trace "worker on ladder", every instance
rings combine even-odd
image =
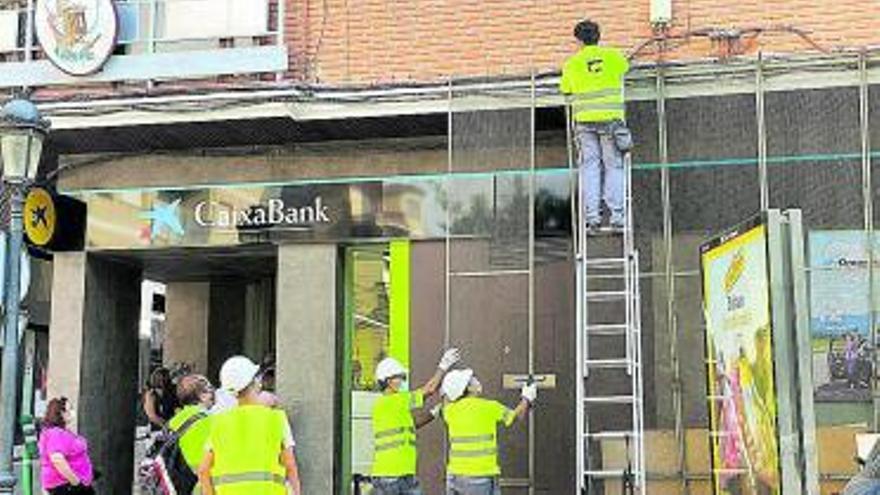
[[[406,385],[407,371],[399,361],[390,357],[383,359],[376,368],[376,376],[383,395],[376,400],[372,412],[372,425],[374,440],[374,460],[372,470],[373,495],[421,495],[422,491],[416,475],[417,469],[416,428],[423,426],[431,421],[433,416],[415,422],[412,411],[424,407],[425,397],[432,395],[437,391],[446,372],[460,360],[460,350],[453,348],[444,353],[433,376],[422,388],[410,392]]]
[[[519,418],[524,418],[537,396],[537,387],[533,382],[522,386],[520,403],[512,410],[499,402],[482,398],[482,387],[471,368],[451,371],[443,380],[442,391],[444,402],[440,413],[447,425],[449,442],[446,495],[500,495],[497,431],[499,423],[509,427]]]
[[[586,232],[591,235],[597,233],[601,226],[600,199],[604,199],[604,203],[609,211],[609,222],[612,231],[621,232],[626,225],[624,154],[632,148],[632,137],[625,123],[625,103],[623,93],[624,76],[629,71],[629,62],[621,51],[613,47],[599,46],[600,26],[591,20],[583,20],[574,27],[574,35],[582,48],[565,62],[560,83],[560,90],[566,97],[571,106],[577,152],[581,193],[583,200],[580,213],[587,223]]]

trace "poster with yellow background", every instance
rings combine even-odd
[[[766,236],[766,226],[756,225],[747,230],[725,236],[703,246],[701,253],[704,313],[706,326],[707,370],[708,394],[710,405],[710,436],[712,445],[714,493],[722,495],[772,495],[781,493],[776,397],[773,362],[773,344],[769,295]]]

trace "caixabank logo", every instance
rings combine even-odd
[[[182,237],[185,233],[183,225],[180,216],[180,208],[181,198],[169,203],[156,202],[151,209],[141,214],[141,217],[150,221],[150,226],[148,230],[142,232],[142,236],[151,240],[155,240],[163,234],[171,235]]]
[[[316,224],[331,224],[333,215],[321,196],[317,196],[310,204],[290,206],[282,199],[269,199],[266,203],[243,206],[234,206],[221,201],[209,200],[201,200],[189,206],[184,207],[180,198],[170,201],[155,201],[150,209],[142,212],[139,217],[150,222],[141,232],[141,238],[145,241],[154,241],[159,238],[179,239],[187,235],[187,227],[201,230],[226,231],[236,231],[273,228],[280,228],[296,230],[308,229]]]
[[[282,199],[270,199],[264,204],[251,206],[247,208],[239,208],[216,201],[202,201],[196,204],[194,211],[194,219],[196,224],[202,227],[226,229],[250,229],[271,226],[279,226],[296,228],[306,227],[316,224],[326,224],[331,223],[330,213],[322,198],[318,195],[311,204],[298,206],[290,206]]]

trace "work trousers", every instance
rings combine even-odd
[[[449,475],[447,478],[447,484],[446,495],[501,495],[500,485],[497,477],[469,477],[465,476]]]
[[[598,225],[602,222],[600,206],[603,200],[609,212],[611,225],[621,227],[625,221],[625,200],[624,196],[625,178],[623,153],[617,147],[613,133],[614,129],[622,124],[617,121],[596,123],[580,123],[576,125],[575,136],[577,148],[578,165],[580,169],[580,188],[583,200],[582,213],[589,224]]]
[[[418,480],[413,476],[404,476],[402,477],[381,477],[373,478],[372,484],[373,488],[372,494],[377,495],[423,495]]]

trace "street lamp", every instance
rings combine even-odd
[[[4,187],[8,188],[8,198],[10,215],[4,300],[4,332],[2,366],[2,379],[0,383],[0,493],[12,493],[16,482],[13,464],[13,449],[16,418],[16,394],[17,390],[20,287],[20,266],[23,232],[22,216],[24,192],[27,183],[35,177],[42,150],[43,142],[48,132],[49,124],[31,101],[24,99],[12,99],[0,111],[0,154],[2,158]]]

